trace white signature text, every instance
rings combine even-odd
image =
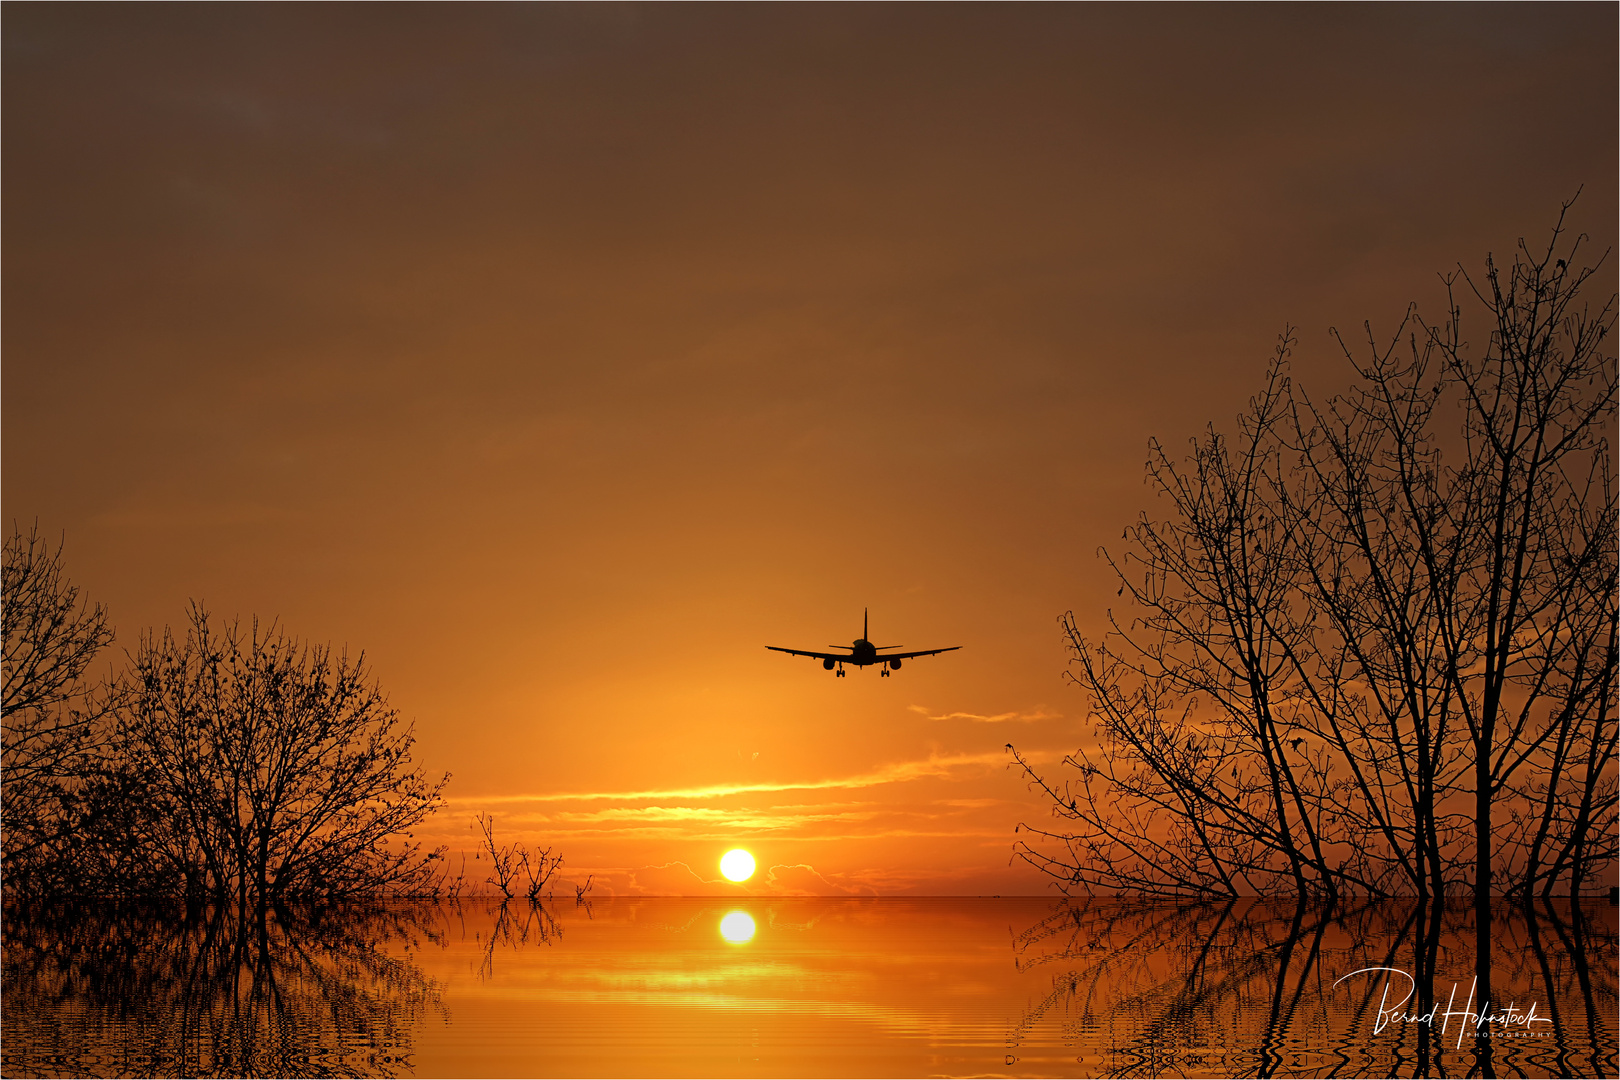
[[[1447,1034],[1453,1018],[1458,1022],[1458,1048],[1470,1030],[1477,1035],[1489,1025],[1530,1028],[1534,1024],[1552,1024],[1551,1019],[1537,1015],[1537,1004],[1532,1002],[1526,1010],[1510,1003],[1505,1009],[1493,1009],[1489,1001],[1481,1002],[1476,1011],[1474,1004],[1477,978],[1472,982],[1462,1009],[1455,1008],[1458,986],[1455,982],[1443,1012],[1438,1002],[1423,1013],[1405,1010],[1416,990],[1416,979],[1401,969],[1386,967],[1368,967],[1348,973],[1334,982],[1334,987],[1358,975],[1386,976],[1373,1033],[1380,1033],[1392,1023],[1423,1024]],[[1405,993],[1396,1000],[1391,1000],[1394,993],[1399,993],[1397,979],[1404,980]]]

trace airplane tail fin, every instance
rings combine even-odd
[[[869,621],[869,609],[863,608],[863,640],[869,640],[870,638],[868,625]]]

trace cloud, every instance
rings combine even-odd
[[[736,895],[750,895],[750,891],[741,885],[720,878],[710,879],[704,878],[683,861],[673,861],[659,866],[644,866],[632,870],[629,875],[628,891],[634,894],[653,896],[685,896],[711,894]]]
[[[1051,719],[1060,719],[1062,714],[1048,711],[1044,705],[1037,706],[1034,711],[1025,713],[1015,712],[1008,712],[992,715],[986,715],[960,711],[934,715],[927,707],[912,704],[908,709],[935,721],[962,719],[977,723],[1003,723],[1007,722],[1030,723]]]
[[[711,807],[622,806],[590,811],[565,811],[557,813],[547,820],[573,825],[602,824],[626,822],[638,825],[678,822],[703,822],[750,830],[774,830],[792,827],[810,822],[835,821],[866,821],[881,813],[876,810],[832,810],[816,812],[801,807],[789,812],[778,809],[773,812],[742,810],[728,810]]]
[[[1003,751],[973,754],[933,755],[926,759],[892,763],[869,772],[848,777],[809,781],[711,785],[693,788],[631,791],[465,796],[447,799],[448,804],[479,804],[605,800],[617,801],[720,798],[740,794],[829,789],[855,789],[932,778],[950,778],[955,770],[981,766],[1005,766],[1008,760]],[[1038,752],[1025,755],[1025,760],[1034,763],[1055,759],[1055,755]]]
[[[991,838],[1004,842],[1011,834],[1008,828],[999,826],[991,829],[972,830],[957,828],[949,828],[936,830],[897,828],[879,829],[856,833],[813,835],[796,838],[801,841],[815,843],[866,840],[882,838],[929,839],[944,839]],[[722,841],[726,837],[713,837]]]
[[[764,885],[767,890],[773,894],[791,896],[835,896],[850,895],[857,890],[834,884],[808,864],[781,864],[769,868],[766,875]],[[869,889],[863,891],[870,893]]]

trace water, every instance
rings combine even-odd
[[[1464,1027],[1461,1015],[1413,1023],[1432,994],[1443,1012],[1485,1012],[1473,1001],[1476,935],[1468,907],[1437,912],[1392,902],[1323,910],[1260,902],[1209,905],[1026,899],[785,899],[736,901],[620,898],[587,905],[467,902],[271,914],[263,923],[226,913],[98,907],[6,912],[0,1070],[6,1075],[535,1076],[1144,1075],[1615,1075],[1616,1069],[1616,920],[1613,906],[1552,901],[1529,912],[1502,906],[1492,916],[1492,1022]],[[1392,1008],[1413,983],[1424,985],[1405,1009]]]

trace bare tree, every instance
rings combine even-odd
[[[1558,788],[1569,782],[1596,790],[1602,770],[1609,772],[1603,802],[1613,804],[1613,778],[1616,591],[1616,501],[1608,440],[1616,417],[1614,358],[1601,349],[1614,324],[1614,297],[1593,313],[1576,301],[1593,268],[1571,270],[1581,238],[1564,253],[1558,243],[1562,217],[1552,243],[1537,256],[1524,249],[1505,272],[1489,261],[1482,286],[1462,278],[1494,324],[1481,355],[1473,357],[1462,335],[1458,305],[1452,302],[1447,323],[1429,335],[1465,399],[1464,457],[1448,491],[1454,530],[1468,539],[1444,633],[1473,767],[1475,895],[1483,898],[1493,890],[1496,799],[1524,800],[1522,773],[1535,773],[1548,798],[1540,814],[1542,842],[1555,833],[1568,841],[1566,865],[1575,891],[1592,866],[1590,857],[1573,858],[1573,849],[1592,837],[1590,807],[1568,828],[1555,828]],[[1613,857],[1612,827],[1606,840],[1600,859]],[[1538,844],[1532,858],[1538,872],[1543,862]]]
[[[524,887],[525,895],[531,902],[536,902],[545,894],[552,878],[564,863],[562,854],[553,854],[553,848],[548,847],[532,852],[523,844],[497,845],[494,836],[494,815],[478,814],[477,823],[483,834],[483,851],[489,854],[493,876],[486,879],[487,883],[499,888],[504,899],[510,899],[516,886],[520,885],[520,870],[527,883]]]
[[[1176,512],[1167,522],[1144,519],[1127,531],[1130,549],[1111,563],[1136,604],[1137,618],[1098,643],[1085,640],[1071,614],[1062,621],[1074,651],[1074,679],[1089,692],[1100,740],[1064,761],[1079,774],[1059,787],[1025,768],[1055,801],[1054,811],[1074,832],[1020,828],[1063,846],[1021,844],[1022,857],[1078,889],[1230,896],[1281,891],[1335,893],[1351,870],[1334,863],[1331,850],[1342,830],[1319,812],[1335,782],[1320,754],[1303,751],[1291,718],[1293,660],[1310,639],[1311,621],[1298,599],[1299,571],[1292,557],[1290,523],[1274,504],[1274,480],[1283,460],[1277,427],[1286,414],[1289,385],[1281,367],[1289,342],[1285,335],[1265,391],[1253,401],[1235,444],[1212,430],[1196,444],[1185,467],[1153,442],[1148,475]]]
[[[435,782],[409,764],[414,735],[369,676],[363,661],[291,638],[274,627],[229,623],[216,632],[205,610],[193,604],[183,640],[169,631],[144,636],[131,662],[128,702],[120,712],[117,751],[144,789],[169,808],[173,828],[166,849],[183,868],[190,892],[262,902],[297,897],[408,893],[427,888],[441,851],[423,852],[410,832],[439,807],[447,775]]]
[[[521,857],[522,867],[527,878],[526,896],[532,902],[538,901],[542,895],[549,895],[548,887],[552,878],[561,867],[564,861],[561,854],[553,854],[553,848],[548,847],[532,852],[525,850]]]
[[[1312,676],[1342,672],[1358,692],[1385,754],[1395,754],[1395,783],[1419,828],[1414,837],[1437,895],[1449,884],[1465,886],[1482,905],[1494,893],[1578,888],[1596,864],[1613,858],[1616,501],[1608,435],[1615,423],[1615,359],[1602,351],[1615,317],[1613,296],[1594,312],[1577,299],[1596,268],[1572,269],[1582,241],[1563,242],[1562,215],[1547,248],[1533,254],[1524,244],[1506,269],[1488,259],[1482,283],[1460,272],[1448,280],[1447,318],[1436,327],[1414,317],[1415,332],[1379,350],[1369,334],[1366,360],[1352,361],[1362,382],[1352,393],[1316,409],[1301,394],[1296,419],[1300,482],[1290,488],[1313,603],[1326,630]],[[1475,349],[1464,337],[1459,290],[1477,300],[1486,324],[1484,343]],[[1436,429],[1437,409],[1455,399],[1462,421],[1456,434]],[[1344,760],[1371,756],[1317,726]],[[1371,782],[1358,781],[1360,802],[1374,804]],[[1594,831],[1594,812],[1611,826]]]
[[[4,812],[3,857],[10,884],[25,884],[62,857],[59,850],[85,823],[73,810],[79,808],[80,780],[97,752],[101,732],[96,726],[110,703],[104,687],[88,683],[84,677],[96,655],[114,639],[104,606],[80,599],[79,590],[64,576],[61,541],[53,548],[34,524],[25,536],[16,525],[4,541],[1,617],[4,635],[3,672],[3,746],[0,812]]]
[[[519,883],[518,874],[520,859],[524,853],[521,845],[497,845],[494,836],[494,815],[478,814],[477,822],[482,832],[484,849],[489,855],[493,876],[486,878],[486,882],[499,888],[504,899],[510,899],[513,894],[513,888]]]
[[[1065,760],[1068,778],[1045,778],[1014,757],[1053,802],[1059,828],[1029,828],[1018,854],[1072,888],[1226,895],[1258,892],[1473,894],[1486,926],[1491,895],[1578,890],[1615,857],[1616,497],[1608,434],[1615,424],[1615,362],[1602,346],[1614,324],[1614,297],[1593,311],[1577,299],[1596,268],[1572,269],[1582,238],[1567,239],[1561,219],[1544,251],[1521,246],[1511,266],[1449,277],[1447,318],[1432,326],[1411,312],[1388,344],[1344,350],[1359,380],[1350,392],[1317,405],[1287,378],[1288,333],[1234,440],[1209,431],[1182,467],[1154,443],[1147,475],[1171,506],[1168,521],[1143,520],[1127,532],[1127,551],[1110,561],[1133,602],[1132,616],[1093,641],[1067,616],[1073,677],[1089,695],[1097,739]],[[1484,315],[1485,337],[1477,347],[1464,338],[1462,300],[1471,297]]]

